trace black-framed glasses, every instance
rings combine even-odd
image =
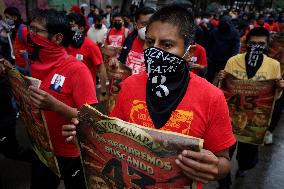
[[[47,32],[48,34],[48,30],[44,29],[40,29],[36,27],[32,26],[28,26],[28,30],[32,32],[34,34],[42,33],[43,32]]]

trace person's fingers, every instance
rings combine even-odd
[[[201,161],[207,163],[218,164],[218,158],[211,152],[206,150],[202,150],[199,152],[197,152],[189,150],[184,150],[182,153],[183,156],[185,157],[199,161]]]
[[[72,118],[71,121],[71,123],[75,124],[73,125],[78,125],[79,124],[79,120],[76,118]],[[74,126],[75,128],[76,130],[76,126]]]
[[[193,180],[198,181],[204,183],[208,183],[208,180],[201,177],[200,177],[196,171],[190,168],[181,162],[180,160],[176,159],[175,163],[176,161],[176,163],[182,170],[185,175]]]
[[[70,125],[63,125],[62,128],[63,131],[67,131],[67,132],[71,131],[75,131],[76,130],[76,126],[72,124],[68,124]]]
[[[38,100],[39,101],[43,101],[44,99],[43,95],[38,93],[35,91],[31,89],[30,92],[30,97],[31,97]]]
[[[70,136],[66,138],[65,141],[65,142],[70,143],[71,142],[75,142],[75,137],[74,136]]]
[[[37,99],[31,96],[30,95],[30,99],[32,104],[35,108],[41,108],[41,102]]]
[[[214,175],[216,176],[218,173],[218,169],[216,165],[217,164],[210,164],[204,163],[185,157],[181,155],[179,155],[178,158],[182,163],[188,167],[189,167],[198,172],[203,173],[209,173],[210,175],[210,176],[203,174],[203,177],[210,180],[214,179]]]

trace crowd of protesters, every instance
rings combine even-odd
[[[226,10],[221,13],[199,12],[193,14],[191,10],[177,5],[166,6],[158,10],[148,7],[139,8],[130,15],[121,15],[118,7],[105,6],[105,11],[92,4],[90,13],[86,15],[83,8],[73,5],[69,13],[53,10],[38,10],[28,22],[23,22],[19,10],[14,7],[6,8],[0,21],[0,54],[1,62],[8,62],[16,67],[22,74],[42,80],[41,88],[29,87],[32,106],[43,110],[62,177],[58,177],[40,162],[32,152],[23,148],[17,141],[15,134],[18,111],[4,67],[0,71],[0,152],[9,158],[27,161],[32,164],[31,188],[57,188],[62,178],[67,189],[76,188],[86,188],[78,148],[73,142],[77,120],[71,124],[71,119],[77,117],[77,109],[84,104],[96,105],[108,99],[108,86],[107,69],[124,64],[132,69],[132,75],[124,81],[114,109],[110,115],[135,124],[145,125],[140,119],[129,116],[134,100],[141,101],[148,117],[149,127],[181,133],[184,128],[191,127],[190,131],[186,134],[204,139],[204,149],[200,152],[185,150],[177,158],[176,162],[186,176],[198,182],[198,188],[202,188],[202,184],[214,180],[219,180],[219,188],[229,188],[231,184],[230,167],[230,160],[236,148],[239,169],[237,173],[238,178],[245,176],[247,171],[255,166],[258,160],[258,146],[239,142],[236,147],[236,141],[233,134],[226,100],[221,90],[211,84],[216,80],[223,80],[228,73],[242,80],[250,79],[258,81],[271,79],[276,80],[279,91],[284,88],[279,61],[266,56],[270,35],[284,33],[284,12],[277,12],[270,9],[259,11]],[[171,113],[177,110],[193,111],[194,119],[190,125],[186,122],[181,122],[179,128],[171,127]],[[280,91],[272,119],[271,128],[266,134],[265,143],[269,144],[273,143],[273,130],[277,124],[281,110],[282,97]],[[169,73],[172,62],[151,54],[163,54],[177,60],[176,69]],[[257,58],[251,59],[252,55]]]

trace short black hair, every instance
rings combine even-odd
[[[74,20],[75,24],[76,24],[80,27],[81,27],[85,28],[86,26],[86,22],[85,17],[81,14],[75,13],[72,13],[68,14],[68,16],[69,22],[73,22]]]
[[[95,21],[101,22],[103,18],[101,18],[103,17],[99,15],[95,15],[93,19],[93,22],[97,22]]]
[[[179,32],[180,36],[184,39],[184,42],[185,48],[194,43],[195,37],[195,32],[196,28],[195,27],[193,15],[186,9],[179,5],[169,5],[171,6],[166,6],[160,9],[151,16],[149,20],[149,24],[148,24],[147,28],[153,23],[159,21],[164,23],[168,23],[178,27]],[[145,31],[147,32],[148,29]]]
[[[139,19],[140,15],[144,15],[153,14],[156,12],[155,9],[154,9],[150,7],[144,7],[137,9],[137,10],[135,14],[135,21],[137,21]]]
[[[58,33],[61,33],[63,36],[62,46],[67,47],[69,43],[70,36],[70,25],[67,16],[64,12],[55,10],[56,9],[41,9],[37,10],[32,19],[37,21],[45,26],[49,33],[50,34],[54,35]]]
[[[267,39],[267,44],[269,41],[270,35],[268,30],[262,27],[256,27],[254,28],[248,32],[246,39],[246,45],[249,42],[252,36],[262,37],[266,37]]]
[[[112,6],[110,5],[106,5],[106,8],[108,8],[112,9]]]
[[[116,18],[114,17],[119,17],[123,18],[122,14],[118,13],[116,13],[112,15],[112,19]]]
[[[4,14],[7,14],[12,16],[16,16],[18,20],[21,20],[21,14],[19,10],[17,9],[19,8],[13,7],[9,7],[4,10]]]

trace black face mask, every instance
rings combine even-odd
[[[71,43],[73,47],[77,49],[81,47],[84,41],[84,37],[83,33],[78,30],[80,29],[75,28],[73,29],[72,27],[72,38]]]
[[[156,128],[158,129],[164,126],[169,119],[172,113],[177,107],[183,98],[186,92],[189,82],[189,68],[187,63],[184,59],[172,54],[157,48],[152,47],[145,50],[144,53],[145,65],[147,69],[148,77],[146,88],[146,101],[149,113]]]
[[[95,24],[95,28],[97,29],[101,29],[102,28],[102,24]]]
[[[122,26],[122,23],[120,22],[114,22],[114,24],[113,25],[116,30],[120,30]]]
[[[247,52],[245,56],[246,70],[248,78],[249,79],[255,76],[256,73],[262,64],[263,60],[263,55],[266,49],[266,45],[254,44],[248,44],[246,47]]]

